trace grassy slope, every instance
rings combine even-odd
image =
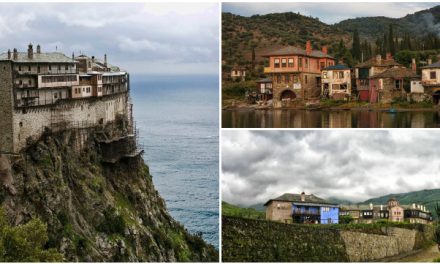
[[[227,216],[231,216],[244,218],[257,219],[265,219],[265,213],[257,210],[253,208],[243,208],[233,205],[230,204],[226,202],[222,202],[222,215]]]

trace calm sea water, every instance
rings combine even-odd
[[[182,224],[192,233],[201,232],[205,240],[218,248],[219,230],[218,219],[219,215],[218,148],[219,143],[218,120],[218,76],[186,77],[164,77],[130,76],[131,86],[131,95],[134,106],[134,117],[140,132],[140,140],[144,143],[145,151],[144,158],[150,168],[154,183],[161,196],[166,200],[167,207],[173,217]]]
[[[440,112],[428,111],[413,111],[392,113],[383,111],[346,111],[342,110],[334,111],[320,111],[292,110],[246,110],[222,111],[222,127],[227,128],[435,128],[440,127]]]

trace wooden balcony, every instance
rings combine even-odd
[[[320,212],[319,211],[305,210],[293,210],[292,212],[292,216],[306,215],[307,216],[316,216],[320,215]]]
[[[272,72],[272,68],[270,67],[264,67],[264,73],[271,73]]]

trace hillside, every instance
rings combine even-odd
[[[222,215],[227,216],[239,217],[243,218],[256,219],[265,219],[265,212],[257,211],[256,209],[252,208],[242,208],[238,206],[233,205],[223,201],[222,204]]]
[[[429,9],[420,11],[413,14],[409,14],[403,17],[394,19],[395,18],[381,17],[364,17],[344,20],[334,25],[336,27],[346,32],[353,32],[357,27],[361,38],[366,38],[371,41],[374,41],[377,37],[386,33],[390,24],[392,24],[397,35],[401,35],[408,33],[415,37],[421,37],[429,33],[432,33],[438,35],[440,32],[440,5]]]
[[[323,23],[316,18],[308,17],[291,12],[283,13],[261,15],[255,15],[250,17],[246,17],[229,13],[222,13],[222,58],[224,62],[229,68],[235,64],[246,65],[251,64],[252,56],[252,49],[255,48],[255,56],[256,62],[261,64],[261,59],[260,55],[271,49],[287,45],[292,45],[305,46],[306,40],[311,40],[314,48],[319,49],[324,45],[329,46],[329,53],[336,47],[341,39],[347,44],[351,39],[351,35],[336,27]]]

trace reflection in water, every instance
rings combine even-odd
[[[222,127],[227,128],[413,128],[440,127],[440,112],[424,111],[420,112],[415,111],[392,113],[381,111],[317,111],[295,110],[237,110],[233,111],[222,111]]]

